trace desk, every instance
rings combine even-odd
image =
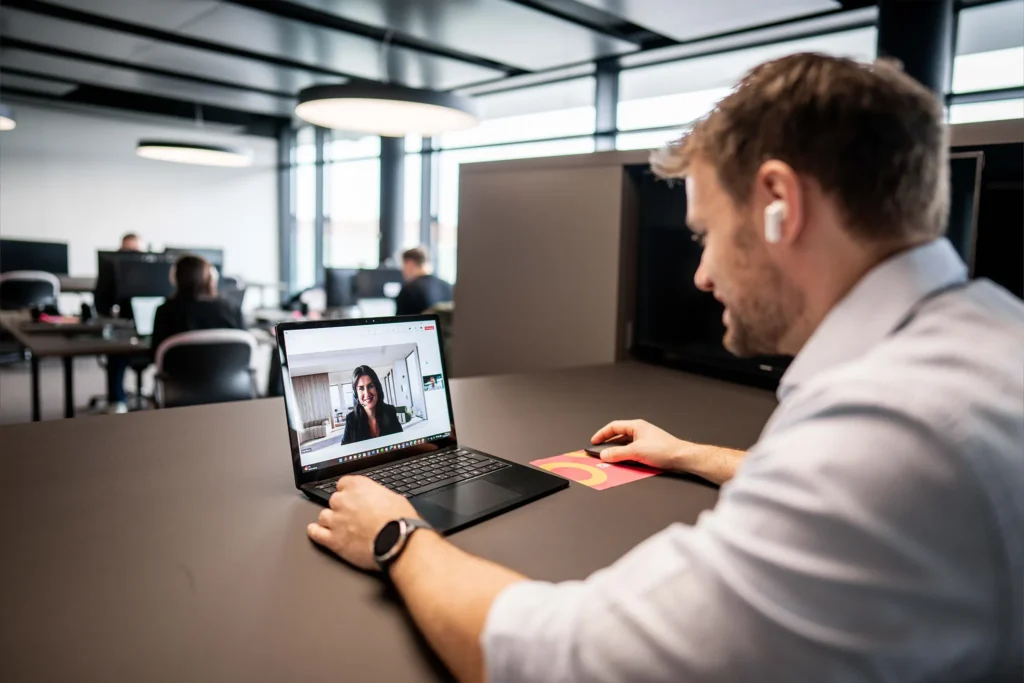
[[[0,641],[0,680],[107,682],[117,680],[174,681],[335,681],[428,682],[449,678],[378,578],[353,571],[309,543],[304,528],[321,510],[294,490],[282,399],[255,401],[0,427],[0,530],[6,561],[0,563],[0,585],[4,585],[4,636]],[[458,432],[466,444],[521,463],[579,448],[606,420],[642,416],[682,436],[741,448],[754,442],[776,402],[770,393],[659,368],[629,364],[523,376],[475,378],[451,381]],[[675,521],[692,522],[716,501],[717,489],[685,478],[663,475],[601,492],[577,485],[453,535],[456,545],[542,580],[578,579],[618,558],[637,543]]]
[[[61,357],[63,364],[63,371],[65,402],[65,417],[70,418],[75,416],[73,359],[77,356],[114,355],[126,355],[149,351],[149,341],[122,335],[112,339],[106,339],[101,335],[103,323],[89,323],[62,325],[42,325],[11,315],[0,316],[0,322],[19,343],[31,351],[32,420],[38,422],[41,418],[39,383],[39,359],[46,357]],[[118,323],[117,327],[124,327],[124,321]]]

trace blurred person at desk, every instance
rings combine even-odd
[[[217,296],[217,270],[204,258],[193,255],[183,255],[176,261],[172,270],[172,277],[175,288],[174,295],[158,308],[155,314],[151,350],[154,357],[160,345],[170,337],[183,332],[212,329],[245,329],[240,308]]]
[[[140,357],[129,355],[106,356],[107,391],[108,413],[119,414],[127,412],[126,393],[124,387],[124,380],[127,369]],[[134,233],[126,233],[121,240],[120,252],[143,252],[142,243],[140,237]],[[119,315],[123,317],[129,315],[131,311],[131,300],[122,300],[115,303],[119,310]],[[102,301],[108,302],[108,306],[112,303],[113,293],[96,291],[94,295],[94,301],[98,304]],[[100,311],[104,315],[108,315],[113,311]],[[113,279],[109,282],[113,287]]]
[[[402,272],[405,283],[396,300],[396,315],[419,315],[439,303],[452,301],[452,288],[451,284],[432,274],[426,250],[419,246],[405,251],[402,255]]]
[[[747,453],[683,442],[644,422],[613,422],[593,436],[595,443],[623,435],[634,441],[602,454],[609,461],[628,459],[699,474],[724,484],[714,508],[692,525],[674,524],[585,580],[557,584],[535,581],[463,551],[429,529],[418,531],[395,520],[418,516],[407,499],[364,477],[344,477],[308,535],[359,568],[383,568],[419,627],[458,680],[491,683],[785,681],[1021,681],[1024,676],[1024,342],[1024,304],[988,280],[967,281],[966,267],[944,235],[949,207],[948,142],[942,102],[895,66],[800,53],[758,66],[681,140],[652,158],[661,177],[686,179],[687,223],[704,249],[694,283],[724,303],[725,346],[736,355],[783,354],[796,356],[778,387],[779,407]]]

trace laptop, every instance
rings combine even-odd
[[[295,485],[304,495],[326,506],[338,480],[343,475],[364,475],[408,498],[420,515],[440,532],[450,533],[569,486],[566,479],[475,450],[458,442],[437,316],[420,316],[280,323],[276,326]],[[377,436],[368,428],[367,407],[376,415]]]
[[[140,337],[150,337],[153,333],[156,311],[165,301],[165,297],[132,297],[130,301],[136,334]]]

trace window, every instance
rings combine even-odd
[[[1004,91],[1015,88],[1022,89],[1020,95],[1024,95],[1024,0],[1012,0],[965,8],[959,13],[956,52],[953,64],[951,91],[955,94],[974,93],[1002,90],[997,96],[994,92],[992,101],[975,101],[967,103],[954,103],[949,108],[949,122],[961,123],[1020,118],[1024,118],[1024,98]]]
[[[292,158],[295,169],[293,185],[294,227],[294,235],[291,271],[293,281],[288,284],[298,290],[313,286],[316,280],[315,257],[316,250],[315,239],[315,221],[316,207],[315,184],[315,137],[313,128],[308,126],[300,129],[297,134],[296,145]]]
[[[418,153],[406,153],[404,165],[404,224],[403,241],[401,246],[403,250],[421,245],[420,233],[422,166],[422,155]],[[420,146],[417,140],[417,148]]]
[[[876,30],[867,28],[707,56],[629,69],[620,74],[620,100],[617,111],[619,131],[630,131],[658,128],[669,129],[642,136],[629,134],[620,135],[616,145],[620,149],[634,149],[657,146],[663,142],[679,137],[682,127],[707,114],[717,102],[729,93],[740,78],[751,68],[765,61],[798,52],[815,51],[869,61],[875,57]]]
[[[376,268],[379,261],[380,175],[380,158],[371,158],[330,163],[325,168],[324,244],[325,265],[336,268]]]
[[[325,152],[326,161],[324,179],[325,188],[324,213],[324,259],[326,267],[339,268],[376,268],[379,261],[380,164],[380,138],[376,136],[357,136],[334,130],[330,135]]]

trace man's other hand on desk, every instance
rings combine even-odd
[[[307,532],[312,540],[332,551],[346,561],[362,569],[369,570],[377,569],[372,550],[374,540],[381,529],[390,521],[405,518],[420,517],[408,500],[364,476],[342,477],[337,483],[337,492],[330,497],[330,507],[321,511],[317,522],[308,525]]]
[[[746,452],[681,440],[643,420],[612,421],[592,436],[592,443],[597,444],[626,436],[631,441],[620,446],[609,448],[601,453],[601,460],[611,463],[630,461],[661,469],[694,474],[719,485],[733,477]]]

